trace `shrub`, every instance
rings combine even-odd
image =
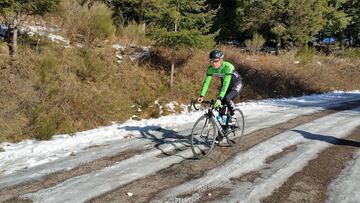
[[[58,127],[59,123],[61,120],[60,114],[56,114],[45,115],[38,118],[36,120],[33,127],[34,127],[34,132],[33,130],[34,138],[35,138],[39,140],[47,140],[51,139],[54,134],[55,134]]]
[[[94,53],[90,50],[89,50],[84,49],[80,50],[80,58],[77,58],[78,62],[76,63],[80,64],[76,67],[76,74],[81,81],[83,82],[88,81],[95,82],[102,74],[105,70],[103,64],[99,63],[99,61]]]
[[[92,34],[93,34],[95,38],[104,39],[108,38],[109,37],[114,33],[115,29],[113,25],[112,18],[112,14],[110,9],[103,4],[97,3],[91,7],[89,11],[91,16],[92,24],[91,23]]]
[[[48,103],[43,102],[38,104],[34,107],[28,112],[29,120],[30,133],[32,134],[32,137],[41,140],[49,140],[55,133],[61,120],[60,118],[60,114],[56,113],[51,113],[47,112],[48,107],[50,103]]]
[[[351,58],[358,59],[360,58],[360,48],[346,48],[348,49],[344,49],[343,53],[341,54],[344,58],[345,57]]]
[[[258,53],[263,46],[265,42],[265,40],[262,35],[260,35],[257,33],[254,34],[252,39],[249,39],[245,41],[245,44],[251,54],[253,54]]]
[[[83,41],[87,43],[93,43],[97,39],[105,39],[109,37],[114,33],[115,29],[112,22],[112,12],[106,5],[102,3],[96,2],[92,4],[86,3],[84,5],[80,5],[77,1],[69,0],[64,0],[62,3],[62,15],[64,27],[67,33],[66,34],[71,38],[72,42],[77,41]]]
[[[305,64],[310,63],[312,62],[316,54],[316,50],[315,49],[310,47],[306,45],[307,46],[305,46],[297,51],[296,56],[300,58],[298,59],[302,62],[301,63]]]
[[[40,82],[41,83],[43,84],[48,83],[50,82],[52,75],[53,77],[53,72],[55,71],[57,62],[56,63],[56,58],[50,55],[46,55],[43,59],[40,65],[39,67],[38,65],[38,71]]]
[[[145,24],[138,24],[135,22],[130,22],[129,24],[125,26],[126,25],[119,26],[119,28],[117,30],[117,35],[122,39],[120,40],[124,42],[127,44],[132,44],[145,45],[150,44],[150,40],[146,38],[145,34]]]

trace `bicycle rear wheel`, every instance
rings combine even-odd
[[[235,123],[234,124],[229,126],[228,132],[226,136],[225,136],[228,143],[231,146],[235,144],[235,138],[239,138],[239,137],[243,136],[244,132],[245,125],[245,121],[243,113],[240,109],[234,109],[234,113],[233,118],[235,119]]]
[[[203,115],[196,121],[193,127],[191,134],[191,148],[193,153],[195,157],[200,159],[205,157],[211,152],[214,147],[215,139],[217,135],[217,131],[215,122],[213,118],[208,118],[207,116]]]

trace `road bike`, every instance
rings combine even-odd
[[[195,158],[199,159],[208,156],[213,149],[216,142],[220,146],[224,143],[224,138],[229,146],[232,146],[236,143],[235,138],[237,139],[244,134],[245,122],[244,115],[242,111],[238,108],[234,108],[234,115],[232,116],[234,121],[230,124],[230,119],[225,119],[229,117],[229,113],[226,105],[219,108],[214,107],[215,100],[209,101],[204,101],[200,104],[205,104],[206,106],[204,115],[197,119],[192,129],[190,138],[191,148]],[[195,110],[200,110],[197,106],[197,102],[192,100],[192,105]]]

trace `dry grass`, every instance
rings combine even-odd
[[[27,138],[50,139],[54,134],[75,132],[109,124],[113,121],[122,122],[134,114],[143,118],[160,116],[158,106],[153,103],[157,100],[162,104],[173,101],[180,103],[189,103],[191,99],[196,98],[199,94],[208,63],[208,51],[198,51],[190,56],[179,52],[175,74],[174,88],[170,91],[168,87],[170,76],[170,65],[168,56],[165,50],[157,52],[158,56],[140,63],[125,62],[117,65],[113,47],[109,45],[94,49],[83,49],[79,48],[65,49],[59,46],[44,42],[37,53],[25,44],[19,47],[19,61],[9,66],[7,47],[0,42],[0,142],[7,141],[16,142]],[[241,54],[239,50],[229,47],[224,47],[226,58],[237,66],[244,79],[245,86],[241,94],[241,100],[273,97],[301,95],[305,92],[324,92],[332,90],[348,90],[359,89],[360,61],[356,58],[339,58],[320,56],[314,56],[313,62],[294,64],[300,60],[294,51],[278,57],[269,55],[251,56]],[[216,98],[218,93],[217,89],[221,84],[214,78],[206,98]],[[142,111],[138,112],[137,107],[141,107]]]
[[[121,43],[125,45],[129,45],[133,44],[140,45],[147,45],[151,44],[151,41],[145,37],[145,24],[138,24],[134,22],[132,23],[127,24],[129,25],[119,27],[117,30],[117,35]]]
[[[59,13],[63,20],[62,27],[66,35],[70,38],[73,43],[77,42],[94,44],[94,43],[98,44],[100,42],[95,42],[107,39],[114,34],[115,28],[112,23],[112,13],[111,9],[107,7],[104,3],[96,2],[92,4],[86,3],[84,5],[80,5],[78,1],[70,0],[62,0],[61,5],[60,11]]]
[[[2,70],[0,75],[1,91],[0,102],[1,106],[0,117],[1,132],[0,141],[17,141],[31,137],[39,139],[48,139],[56,133],[72,132],[91,128],[102,125],[107,125],[112,121],[123,121],[127,119],[133,114],[137,114],[135,110],[130,107],[134,104],[140,105],[146,110],[159,95],[159,74],[155,71],[148,71],[131,63],[117,64],[111,47],[100,49],[64,49],[50,46],[43,48],[41,53],[37,54],[27,47],[20,47],[19,61],[11,66],[6,61],[7,56],[3,55],[0,64]]]
[[[300,56],[294,51],[279,56],[267,55],[263,55],[251,56],[240,54],[238,50],[234,48],[225,48],[228,58],[232,61],[239,67],[240,71],[245,78],[245,82],[248,88],[254,90],[258,90],[257,94],[259,98],[268,97],[274,97],[288,95],[297,95],[305,93],[320,92],[324,92],[336,90],[349,90],[360,89],[360,84],[357,82],[360,78],[360,58],[342,58],[330,56],[314,55],[311,61],[302,62],[302,56]],[[247,99],[250,95],[245,96]]]

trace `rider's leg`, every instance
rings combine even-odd
[[[233,99],[238,95],[238,92],[234,90],[229,90],[231,91],[228,91],[223,100],[224,104],[228,107],[228,110],[231,116],[232,115],[234,114],[234,110],[233,110],[235,106],[234,101],[233,103]]]
[[[230,117],[228,119],[228,123],[229,125],[233,125],[235,122],[233,115],[234,117],[234,111],[235,105],[233,101],[239,93],[241,89],[242,85],[240,82],[239,84],[233,85],[228,91],[225,95],[223,102],[228,108],[229,113]]]
[[[228,111],[229,111],[231,116],[234,115],[234,111],[235,105],[233,101],[239,93],[239,92],[241,88],[241,87],[239,88],[233,88],[229,90],[228,91],[225,95],[225,97],[223,99],[223,103],[228,107]]]

